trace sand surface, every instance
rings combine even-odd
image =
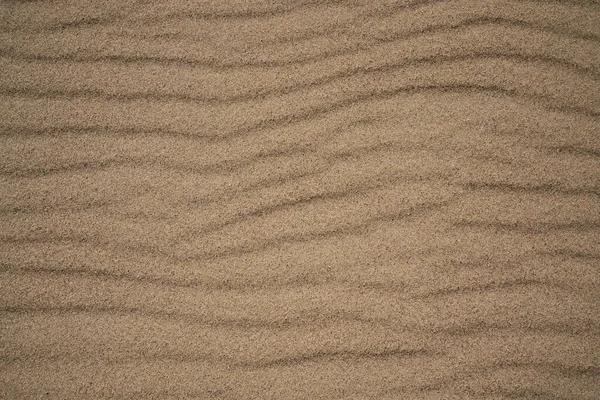
[[[1,1],[0,6],[0,399],[600,399],[600,3],[593,1],[356,0],[144,1]]]

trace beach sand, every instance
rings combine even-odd
[[[589,1],[358,0],[182,1],[9,1],[0,3],[0,399],[600,399],[600,3]]]

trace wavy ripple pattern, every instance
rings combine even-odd
[[[0,387],[0,398],[93,399],[97,398],[206,399],[600,399],[600,3],[581,0],[455,0],[395,1],[340,0],[155,2],[31,1],[9,0],[0,4]]]

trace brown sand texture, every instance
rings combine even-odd
[[[572,0],[268,0],[184,1],[4,0],[0,6],[0,399],[511,399],[600,400],[600,2]]]

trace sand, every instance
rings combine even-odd
[[[233,1],[8,1],[0,3],[0,399],[600,399],[600,4],[592,1],[355,0]]]

